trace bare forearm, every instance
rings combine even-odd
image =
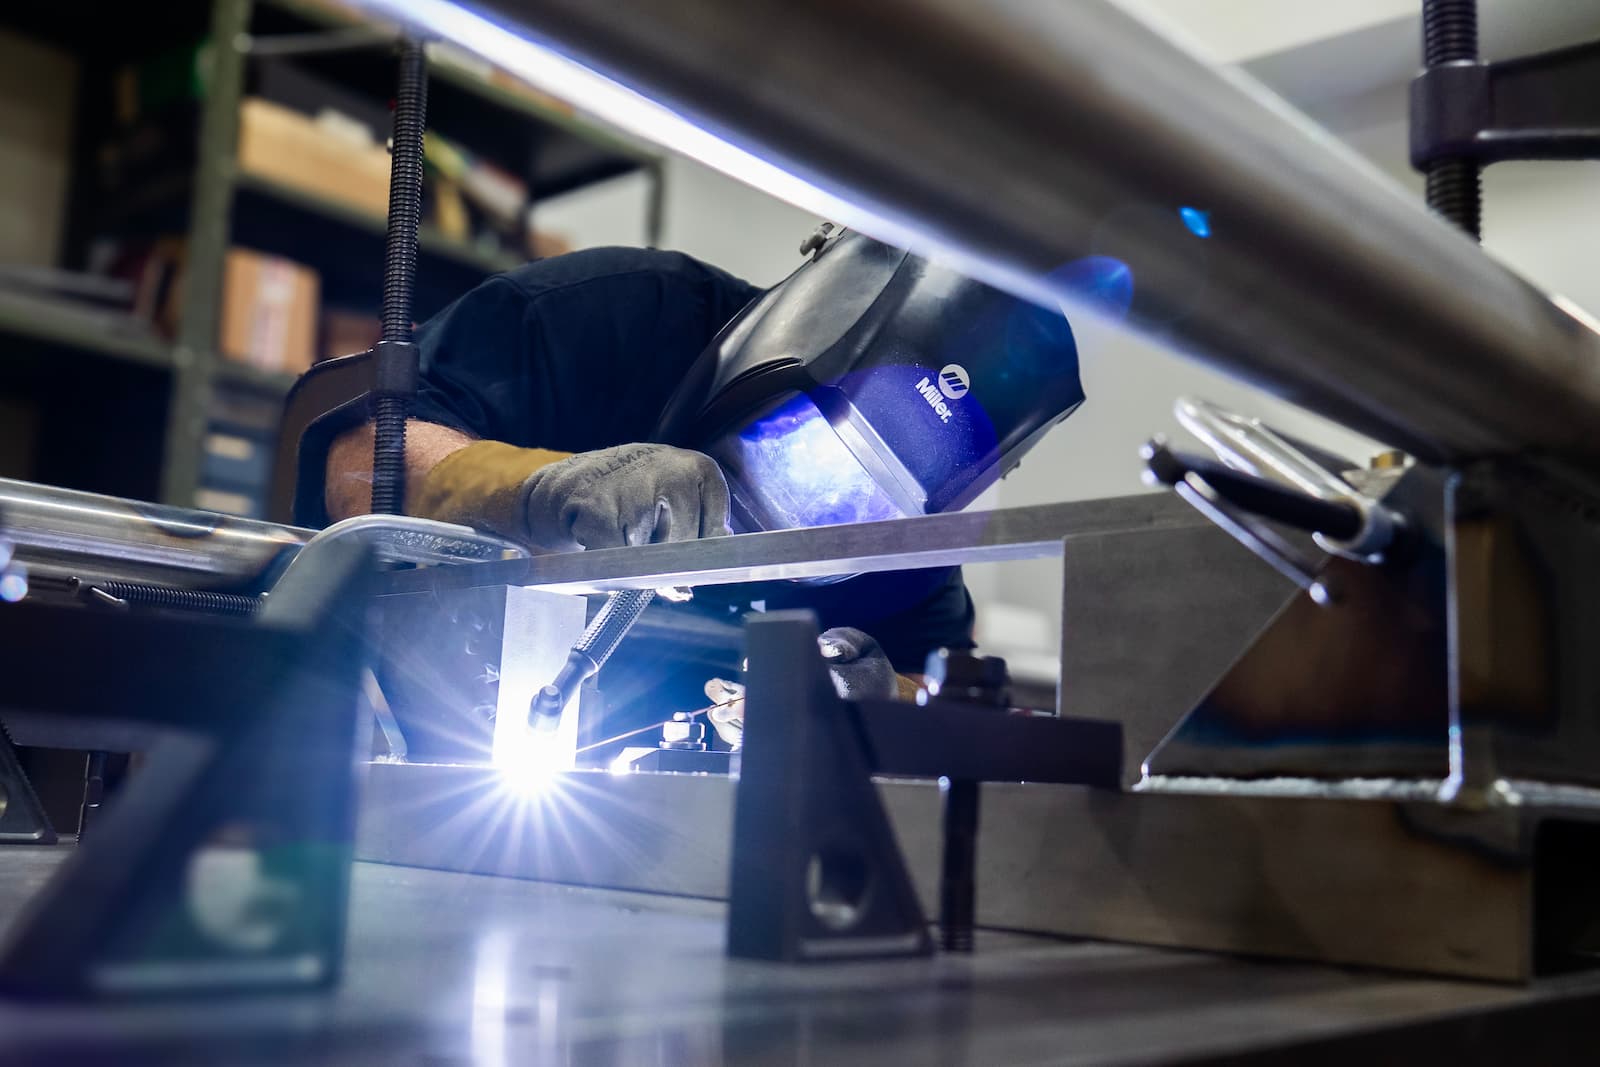
[[[325,504],[330,517],[336,521],[370,512],[374,431],[370,422],[337,438],[329,451],[326,478]],[[423,480],[436,464],[452,453],[472,443],[473,438],[457,430],[431,423],[411,420],[407,425],[406,470],[406,495],[408,500],[414,500]]]

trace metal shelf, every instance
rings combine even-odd
[[[501,109],[528,117],[569,135],[576,140],[629,160],[636,167],[658,162],[661,154],[648,146],[588,120],[566,104],[535,91],[508,84],[453,59],[447,54],[430,53],[429,72],[432,83],[465,92]],[[335,0],[258,0],[260,6],[273,8],[311,26],[329,29],[344,29],[371,22],[358,16]],[[551,196],[586,183],[584,175],[536,174],[540,195]],[[514,82],[511,76],[495,71],[501,77]]]
[[[386,231],[386,218],[282,182],[235,169],[232,169],[235,190],[271,198],[298,210],[321,216],[338,224],[364,231],[381,239]],[[485,274],[497,273],[515,268],[524,262],[523,258],[504,252],[486,251],[475,246],[446,236],[433,226],[424,224],[419,231],[419,256],[430,256]]]
[[[354,27],[366,20],[339,0],[174,0],[153,13],[143,8],[92,13],[106,33],[83,38],[84,4],[71,0],[63,5],[20,5],[0,18],[5,26],[52,42],[78,56],[85,71],[97,71],[80,90],[85,101],[107,96],[112,66],[202,34],[215,43],[205,97],[195,102],[197,126],[192,159],[182,150],[172,172],[105,202],[90,182],[79,182],[74,219],[144,236],[184,232],[188,260],[179,297],[183,311],[173,339],[159,338],[116,316],[0,292],[0,366],[30,375],[76,373],[80,353],[165,373],[123,373],[166,394],[164,438],[149,449],[160,466],[160,486],[118,486],[117,491],[189,506],[198,483],[205,414],[220,387],[278,399],[288,391],[296,377],[227,361],[214,351],[221,314],[223,265],[230,244],[252,247],[307,264],[319,272],[325,306],[375,309],[380,297],[385,218],[276,181],[238,172],[235,157],[240,102],[258,71],[238,46],[256,32],[263,37]],[[457,59],[442,51],[431,60],[430,124],[474,155],[526,178],[535,200],[644,168],[654,183],[651,235],[658,232],[661,156],[639,142],[616,134],[465,56]],[[420,234],[416,318],[426,318],[489,275],[519,267],[526,257],[448,237],[427,225]],[[393,95],[393,58],[382,47],[294,58],[295,68],[381,103]],[[87,140],[75,150],[75,168],[91,166],[92,139],[107,134],[101,119],[85,126]]]
[[[95,313],[79,311],[25,298],[15,293],[0,291],[0,338],[16,338],[80,353],[85,353],[167,371],[174,369],[173,346],[161,338],[139,332],[120,332]],[[213,377],[219,383],[277,396],[287,393],[299,376],[293,373],[264,370],[250,365],[218,357],[213,364]]]
[[[114,321],[114,314],[82,311],[9,292],[0,292],[0,334],[158,368],[170,370],[173,365],[173,348],[165,341],[130,326],[125,329]]]
[[[265,370],[251,365],[219,357],[213,365],[213,377],[215,382],[221,385],[245,388],[257,393],[278,396],[284,396],[298,379],[299,375],[290,372]]]

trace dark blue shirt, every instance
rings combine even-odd
[[[415,418],[518,446],[580,452],[649,439],[670,396],[694,360],[733,316],[764,290],[678,252],[603,247],[539,261],[484,281],[417,330],[422,362],[421,384],[412,411]],[[957,568],[866,575],[827,586],[776,583],[703,590],[699,599],[708,607],[763,600],[769,609],[807,606],[818,614],[820,627],[855,626],[874,635],[899,670],[916,672],[934,647],[971,647],[972,605]]]

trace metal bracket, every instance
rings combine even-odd
[[[1500,62],[1459,61],[1433,66],[1419,74],[1411,86],[1410,123],[1410,152],[1412,165],[1420,170],[1438,159],[1473,160],[1483,164],[1511,160],[1575,160],[1600,158],[1600,45],[1599,41]]]
[[[729,956],[784,961],[931,954],[933,946],[902,855],[871,779],[871,765],[864,741],[836,693],[817,650],[817,622],[809,612],[776,612],[748,622],[747,726],[735,806],[727,942]]]
[[[988,781],[1075,783],[1116,789],[1121,781],[1122,729],[1115,722],[1020,715],[952,702],[920,706],[894,701],[844,701],[837,694],[817,650],[817,623],[810,612],[772,612],[746,622],[748,721],[735,803],[727,946],[731,956],[789,961],[928,954],[933,950],[922,911],[872,775],[949,779],[964,786],[949,793],[959,810],[948,810],[944,883],[970,894],[976,843],[977,783]]]
[[[1293,599],[1146,760],[1147,786],[1168,787],[1185,779],[1293,779],[1325,783],[1351,779],[1411,780],[1444,799],[1484,805],[1553,786],[1600,787],[1600,745],[1592,727],[1600,696],[1600,668],[1585,643],[1600,621],[1600,499],[1592,490],[1562,482],[1511,461],[1487,461],[1453,472],[1413,466],[1384,499],[1412,521],[1408,551],[1377,567],[1335,558],[1325,568],[1341,589],[1338,602],[1319,608],[1303,596]]]
[[[92,663],[94,669],[21,671],[8,680],[5,702],[36,715],[75,718],[92,741],[108,740],[130,724],[161,733],[144,764],[96,822],[96,830],[31,901],[0,947],[0,990],[26,997],[71,997],[329,985],[340,972],[353,833],[355,756],[359,730],[357,692],[371,556],[365,546],[336,540],[307,550],[253,621],[153,614],[137,616],[26,602],[0,610],[0,642],[22,662],[41,664]]]
[[[290,562],[280,583],[293,571],[300,558],[315,546],[337,541],[370,546],[378,562],[438,565],[516,558],[528,558],[530,554],[526,548],[496,535],[465,526],[409,516],[371,514],[352,517],[329,526],[312,537]]]
[[[1443,478],[1429,468],[1413,468],[1385,500],[1414,519],[1418,534],[1405,558],[1375,567],[1332,556],[1317,573],[1318,581],[1337,589],[1338,597],[1320,603],[1304,593],[1290,600],[1189,713],[1145,760],[1147,777],[1443,778],[1448,769],[1445,741],[1448,724]]]
[[[58,838],[20,763],[4,723],[0,721],[0,843],[55,844]]]

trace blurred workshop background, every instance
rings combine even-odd
[[[179,0],[156,7],[63,1],[0,8],[0,476],[263,517],[277,413],[286,387],[315,360],[362,349],[375,340],[388,172],[385,145],[394,70],[376,29],[330,0]],[[682,250],[767,285],[798,265],[797,246],[819,220],[758,191],[585,119],[581,100],[557,101],[449,48],[435,48],[429,113],[427,222],[422,234],[418,316],[428,315],[487,275],[539,256],[604,244],[652,244]],[[1240,65],[1420,198],[1420,182],[1406,163],[1405,92],[1418,66],[1416,0],[1353,0],[1316,6],[1271,0],[1125,0],[1214,60]],[[1381,447],[1104,325],[1075,321],[1089,401],[977,507],[1009,506],[1139,492],[1137,447],[1153,430],[1175,430],[1169,409],[1177,395],[1206,397],[1361,460]],[[1590,164],[1497,165],[1487,173],[1486,248],[1529,278],[1587,308],[1600,307],[1600,282],[1583,231],[1565,223],[1600,195]],[[1059,566],[1033,561],[972,569],[967,579],[979,601],[980,637],[1020,674],[1053,677]],[[1485,57],[1529,52],[1600,34],[1595,5],[1482,0]]]

